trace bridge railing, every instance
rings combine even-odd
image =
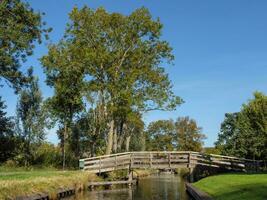
[[[99,173],[107,171],[111,171],[115,170],[128,168],[130,163],[130,154],[132,153],[126,152],[125,153],[121,153],[108,155],[101,156],[88,158],[84,159],[80,159],[80,168],[83,168],[81,169],[86,170],[94,172],[99,172]]]
[[[248,170],[258,171],[256,170],[260,167],[261,161],[252,160],[248,159],[238,158],[236,157],[226,156],[211,154],[193,153],[191,159],[193,160],[190,162],[194,164],[192,165],[198,165],[214,167],[227,169],[232,170],[244,171],[245,170],[250,171]]]
[[[84,170],[88,170],[94,172],[103,172],[116,170],[121,169],[136,168],[141,169],[152,168],[156,169],[179,168],[192,168],[196,166],[204,166],[220,168],[232,170],[244,171],[245,170],[256,170],[259,166],[259,161],[252,160],[233,157],[210,154],[205,154],[197,152],[185,151],[152,151],[150,152],[128,152],[108,155],[88,158],[80,160],[80,168]]]
[[[132,152],[131,157],[131,167],[136,168],[154,168],[159,169],[181,167],[188,167],[189,152],[168,151],[164,152],[160,151],[156,152],[157,151],[153,151],[151,152]]]

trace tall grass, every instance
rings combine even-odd
[[[84,190],[89,181],[95,181],[100,179],[95,175],[87,172],[77,171],[52,171],[44,170],[26,171],[22,171],[18,170],[14,172],[6,171],[7,172],[0,171],[0,199],[14,198],[20,196],[33,195],[37,193],[44,193],[48,194],[52,200],[56,195],[60,188],[74,188],[77,190]]]

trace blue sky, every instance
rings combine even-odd
[[[176,118],[180,116],[189,116],[197,120],[199,126],[203,127],[203,132],[209,137],[205,142],[205,146],[212,146],[217,137],[218,132],[225,113],[239,111],[242,104],[252,97],[253,92],[257,90],[267,94],[267,1],[263,0],[252,1],[248,0],[226,0],[222,1],[206,0],[200,1],[194,0],[172,0],[168,1],[158,0],[137,1],[123,0],[74,1],[68,0],[34,0],[28,1],[35,10],[47,13],[44,19],[53,30],[50,36],[52,42],[57,42],[63,35],[65,26],[68,21],[68,14],[75,5],[79,7],[86,5],[93,8],[102,6],[110,12],[117,12],[128,14],[137,8],[144,6],[149,9],[153,17],[159,17],[164,26],[162,38],[168,41],[173,48],[173,52],[175,56],[174,66],[165,66],[173,83],[175,93],[184,99],[185,103],[172,112],[161,112],[157,111],[146,114],[144,118],[147,123],[153,120],[161,119]],[[45,43],[35,49],[35,54],[29,58],[25,66],[34,66],[35,72],[40,78],[40,84],[45,97],[51,96],[54,92],[44,84],[45,77],[38,59],[48,51]],[[9,115],[14,115],[17,96],[7,87],[3,87],[0,92],[7,104]],[[56,143],[57,139],[55,130],[51,130],[46,138],[50,141]]]

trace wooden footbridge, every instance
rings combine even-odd
[[[257,170],[260,165],[260,161],[239,158],[219,155],[209,154],[205,154],[197,152],[187,151],[153,151],[151,152],[129,152],[107,155],[82,159],[80,159],[80,169],[96,173],[108,172],[116,170],[125,169],[133,170],[134,169],[157,169],[164,170],[182,168],[186,168],[193,169],[198,166],[202,166],[210,168],[217,168],[229,170],[242,171],[253,171]]]

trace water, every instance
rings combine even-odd
[[[83,200],[139,200],[190,200],[185,191],[184,179],[177,175],[169,174],[163,175],[153,175],[139,180],[139,184],[131,188],[125,187],[118,189],[95,191],[86,192],[75,197],[72,197],[72,200],[76,199]]]

